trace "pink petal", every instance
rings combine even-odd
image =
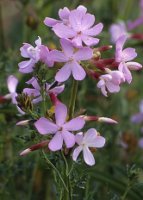
[[[83,132],[80,132],[75,135],[75,140],[78,145],[81,145],[83,138]]]
[[[102,94],[107,97],[107,93],[104,80],[101,80],[97,83],[97,87],[101,89]]]
[[[86,14],[87,10],[88,9],[84,6],[83,5],[79,5],[77,8],[78,12],[79,10],[81,14],[82,12],[82,16]]]
[[[100,148],[104,146],[105,142],[105,138],[101,136],[99,136],[97,135],[97,131],[94,129],[92,128],[88,130],[85,134],[83,139],[84,143],[86,143],[87,146],[90,147]]]
[[[142,67],[142,65],[136,62],[127,62],[126,65],[130,70],[140,70]]]
[[[122,51],[124,61],[126,62],[127,61],[133,60],[136,56],[137,58],[137,53],[136,53],[134,48],[127,48]]]
[[[115,84],[112,82],[106,82],[106,86],[109,92],[112,93],[116,93],[120,91],[120,86]]]
[[[65,8],[59,10],[58,14],[61,20],[62,19],[63,20],[68,19],[70,12],[70,11],[67,7],[63,7]]]
[[[93,55],[93,50],[92,49],[88,47],[83,47],[85,48],[80,48],[74,55],[74,57],[76,61],[87,60],[91,59]]]
[[[33,70],[33,68],[35,64],[32,60],[28,60],[30,61],[23,61],[18,64],[19,68],[19,71],[22,73],[31,73]]]
[[[72,43],[68,40],[64,39],[61,39],[60,42],[65,55],[67,55],[65,56],[69,58],[73,55],[74,49]]]
[[[72,10],[69,16],[69,21],[72,28],[77,32],[78,32],[82,30],[82,24],[83,16],[86,14],[84,13],[79,10]]]
[[[82,47],[82,40],[81,35],[76,35],[72,40],[72,42],[74,46],[80,48],[78,47]]]
[[[67,114],[67,107],[62,103],[57,103],[57,104],[55,108],[55,113],[56,123],[58,126],[62,126],[66,120]]]
[[[41,46],[42,42],[40,37],[38,35],[38,38],[35,42],[36,46]]]
[[[49,92],[54,93],[56,95],[57,95],[63,92],[65,87],[65,85],[61,85],[61,86],[54,87],[54,88],[49,90]]]
[[[86,74],[84,70],[78,63],[79,62],[72,61],[70,64],[72,72],[72,74],[75,80],[83,80],[85,78]]]
[[[40,92],[38,90],[29,88],[25,88],[23,91],[23,93],[28,94],[26,95],[31,96],[35,97],[40,95]]]
[[[69,27],[63,24],[56,24],[53,28],[53,30],[58,37],[67,39],[70,38],[74,37],[76,34],[76,32]]]
[[[10,75],[7,80],[7,84],[9,92],[12,93],[16,92],[16,89],[18,84],[18,80],[15,76],[11,75]]]
[[[95,21],[95,16],[91,14],[88,13],[84,15],[82,21],[82,30],[85,30],[91,27],[91,25],[92,27]]]
[[[91,28],[84,31],[84,35],[85,34],[89,36],[95,36],[99,34],[102,30],[103,28],[103,24],[102,23],[98,23],[98,24]]]
[[[25,44],[20,48],[21,54],[21,56],[25,58],[29,58],[29,53],[28,55],[27,50],[30,46],[31,47],[33,46],[27,43],[23,43]]]
[[[84,119],[80,117],[77,117],[73,119],[63,125],[63,128],[69,131],[77,131],[83,128],[83,127],[85,123]]]
[[[58,126],[49,120],[43,117],[42,117],[38,120],[34,123],[34,124],[37,129],[39,133],[45,135],[46,134],[50,134],[51,132],[51,134],[56,132],[58,130]]]
[[[30,84],[35,88],[35,89],[40,91],[40,87],[38,82],[36,78],[34,77],[33,77],[25,83]]]
[[[71,74],[71,69],[72,71],[71,66],[70,62],[69,62],[67,63],[56,73],[55,80],[59,82],[63,82],[67,80]]]
[[[57,50],[53,50],[50,52],[50,56],[53,61],[58,62],[67,62],[68,60],[67,56],[62,52]]]
[[[52,67],[53,66],[54,62],[51,57],[51,50],[49,53],[49,50],[46,46],[42,45],[40,47],[40,60],[47,65],[49,66],[47,67]]]
[[[119,70],[123,73],[126,80],[129,84],[130,84],[132,80],[132,76],[131,73],[125,63],[120,63],[119,68]]]
[[[121,35],[123,36],[120,36],[116,42],[116,50],[122,50],[123,47],[127,39],[127,36],[125,35]]]
[[[51,151],[56,151],[61,149],[63,144],[63,138],[61,132],[57,132],[54,136],[50,142],[48,146]]]
[[[32,100],[32,103],[35,104],[36,104],[42,101],[42,96],[40,96]]]
[[[47,17],[44,19],[44,24],[49,27],[52,27],[61,21],[51,18]]]
[[[84,160],[86,163],[87,164],[91,166],[95,164],[95,160],[91,152],[88,147],[84,146],[83,150],[83,154]]]
[[[74,149],[72,157],[75,162],[77,159],[77,158],[82,150],[82,147],[80,146],[78,147],[77,147]]]
[[[99,39],[91,37],[92,36],[83,35],[82,38],[83,42],[88,46],[90,46],[95,45],[99,43]]]
[[[70,148],[74,146],[75,142],[75,136],[71,133],[65,130],[63,130],[62,133],[63,138],[67,148]]]

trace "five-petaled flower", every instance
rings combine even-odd
[[[137,55],[137,53],[136,53],[134,48],[125,48],[123,51],[123,48],[124,44],[127,39],[127,37],[126,36],[122,36],[117,40],[116,45],[116,51],[115,56],[116,62],[120,63],[119,64],[119,68],[118,66],[119,71],[120,71],[124,74],[125,80],[129,83],[131,83],[132,79],[132,76],[130,70],[138,70],[142,68],[142,65],[136,62],[128,62],[134,59]]]
[[[84,70],[80,64],[78,63],[81,61],[88,60],[92,58],[93,54],[93,50],[88,47],[83,47],[79,49],[75,49],[72,43],[69,41],[65,39],[61,39],[60,41],[62,48],[63,52],[56,50],[51,51],[51,57],[54,61],[59,62],[65,62],[64,66],[58,71],[55,77],[56,81],[61,82],[66,81],[69,77],[72,74],[75,80],[82,80],[85,78],[86,74]]]
[[[34,70],[35,64],[39,61],[41,61],[48,65],[49,67],[53,66],[53,62],[50,57],[50,53],[48,47],[47,47],[43,45],[42,44],[41,39],[39,36],[38,39],[35,41],[36,47],[34,47],[31,45],[27,43],[23,43],[25,44],[20,48],[21,54],[21,56],[25,58],[29,58],[29,60],[23,61],[19,63],[19,71],[22,73],[30,73]]]
[[[105,138],[99,135],[98,134],[96,130],[97,129],[90,128],[92,129],[89,129],[83,136],[83,133],[82,132],[78,133],[75,137],[76,142],[79,146],[75,148],[73,152],[73,156],[72,156],[74,161],[76,161],[81,151],[83,151],[83,156],[84,160],[86,163],[87,164],[91,166],[95,164],[95,160],[90,150],[90,148],[100,148],[104,146],[105,142]]]
[[[37,79],[34,77],[33,77],[28,81],[25,83],[30,84],[34,87],[32,88],[25,88],[23,91],[24,94],[25,92],[28,96],[32,96],[33,98],[32,102],[34,103],[38,103],[38,102],[42,101],[41,90],[41,88],[39,84],[38,83]],[[47,95],[50,95],[48,94],[52,93],[57,96],[59,94],[62,92],[63,92],[65,86],[64,84],[62,85],[58,85],[54,87],[51,86],[55,83],[47,84],[49,83],[45,83],[44,86],[46,90]]]
[[[70,148],[74,146],[75,142],[75,136],[72,132],[71,134],[72,131],[77,131],[83,128],[85,122],[83,118],[79,117],[74,118],[67,122],[66,123],[67,113],[67,107],[63,104],[60,102],[58,102],[55,107],[55,117],[56,123],[55,123],[52,121],[43,117],[42,117],[37,121],[35,122],[35,126],[40,134],[44,135],[47,134],[55,134],[54,136],[48,145],[50,150],[55,151],[59,150],[61,149],[63,145],[63,141],[64,141],[67,148]]]

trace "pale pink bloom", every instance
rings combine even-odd
[[[120,63],[119,64],[119,68],[118,66],[119,71],[123,73],[126,81],[130,84],[132,80],[132,76],[130,70],[138,70],[142,68],[142,65],[136,62],[128,62],[131,61],[137,56],[137,54],[134,48],[127,48],[123,49],[123,47],[127,38],[126,36],[123,36],[119,38],[116,43],[116,49],[115,58],[116,62]]]
[[[5,96],[6,99],[10,98],[11,100],[12,98],[12,103],[15,104],[17,104],[16,98],[17,96],[17,92],[16,91],[18,83],[18,80],[15,76],[11,75],[7,78],[7,86],[10,93],[6,95]]]
[[[109,91],[111,93],[116,93],[120,91],[120,85],[123,81],[124,83],[124,77],[123,73],[117,70],[113,70],[115,71],[110,71],[109,74],[102,75],[98,78],[100,79],[98,83],[97,82],[97,87],[101,89],[102,94],[107,97],[107,91]]]
[[[49,48],[43,45],[42,44],[41,39],[39,36],[38,38],[35,42],[35,44],[36,46],[34,47],[31,45],[27,43],[23,43],[25,44],[20,48],[21,54],[21,56],[30,60],[23,61],[19,63],[19,71],[22,73],[30,73],[34,70],[35,64],[39,61],[41,61],[48,65],[49,67],[53,66],[53,62],[50,57]]]
[[[81,61],[88,60],[92,58],[93,54],[93,50],[88,47],[83,47],[79,49],[75,49],[73,46],[73,44],[69,41],[65,39],[61,39],[60,41],[62,48],[63,52],[56,50],[51,51],[51,58],[56,62],[63,62],[65,63],[63,67],[58,71],[55,77],[56,81],[61,82],[63,82],[67,80],[70,76],[72,74],[75,80],[82,80],[85,78],[86,74],[84,70],[80,64],[78,63]]]
[[[112,24],[110,27],[109,31],[111,36],[111,41],[112,43],[116,43],[116,42],[120,37],[124,35],[128,37],[129,37],[129,32],[128,34],[127,29],[125,23],[121,21],[122,22]]]
[[[17,109],[19,112],[19,113],[23,115],[24,114],[26,114],[17,106],[17,102],[16,98],[18,95],[16,91],[18,83],[18,80],[15,76],[11,75],[7,78],[7,86],[10,93],[4,96],[5,99],[12,99],[12,103],[16,105]]]
[[[83,152],[83,156],[84,160],[86,163],[87,164],[91,166],[95,164],[95,160],[94,157],[91,152],[89,148],[91,147],[92,148],[100,148],[104,146],[105,144],[105,138],[99,135],[98,134],[96,130],[97,129],[90,128],[92,129],[89,129],[83,136],[83,133],[82,132],[78,133],[75,137],[76,138],[76,142],[79,146],[74,149],[73,154],[72,156],[74,161],[76,161],[78,157],[82,150]]]
[[[94,25],[95,19],[94,15],[92,15],[88,13],[86,13],[87,9],[83,6],[79,6],[77,9],[73,10],[69,13],[69,21],[68,25],[66,25],[62,23],[57,23],[54,27],[53,25],[53,30],[57,36],[61,38],[70,39],[73,43],[75,46],[80,47],[82,46],[82,42],[83,43],[88,46],[94,45],[98,44],[99,40],[98,38],[94,38],[102,31],[103,27],[103,24],[101,23],[96,24],[98,25]]]
[[[69,24],[69,18],[70,10],[66,7],[62,8],[64,9],[60,9],[58,13],[60,20],[58,20],[48,17],[45,18],[44,23],[45,25],[49,27],[53,27],[55,25],[59,23],[62,23],[66,25]]]
[[[37,103],[41,101],[42,101],[41,90],[41,89],[37,80],[35,77],[33,77],[28,81],[25,83],[30,84],[34,87],[32,88],[25,88],[23,91],[23,93],[28,94],[26,95],[30,96],[34,98],[32,101],[33,103]],[[48,84],[47,82],[44,86],[46,90],[48,96],[51,92],[52,93],[57,96],[59,94],[62,92],[63,92],[65,85],[60,85],[54,86],[54,83]]]
[[[63,145],[63,141],[68,149],[74,146],[75,142],[75,137],[73,133],[71,132],[76,131],[77,131],[83,128],[85,122],[81,117],[77,117],[70,120],[71,121],[66,122],[67,114],[67,108],[64,104],[60,103],[56,103],[58,104],[55,107],[55,119],[56,123],[46,118],[42,117],[37,121],[35,122],[35,126],[40,134],[44,135],[49,134],[54,134],[54,136],[52,139],[49,144],[49,149],[53,151],[56,151],[61,149]]]
[[[139,113],[134,114],[131,118],[131,122],[136,123],[142,123],[143,121],[143,100],[142,100],[139,105]]]

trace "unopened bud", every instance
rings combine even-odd
[[[20,153],[20,156],[22,156],[26,155],[32,151],[34,151],[42,148],[46,146],[49,142],[49,140],[44,140],[46,141],[43,141],[37,144],[33,145],[30,147],[24,150]]]
[[[18,122],[17,121],[16,125],[21,126],[23,126],[28,125],[30,120],[23,120]]]
[[[98,120],[100,122],[110,123],[113,124],[117,124],[118,122],[110,118],[104,117],[99,117]]]

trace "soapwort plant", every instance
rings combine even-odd
[[[141,64],[133,61],[137,56],[135,49],[130,47],[124,47],[128,39],[127,35],[120,36],[115,44],[114,56],[108,58],[104,58],[104,53],[111,50],[112,46],[108,45],[100,46],[100,32],[102,35],[103,23],[95,23],[95,16],[87,12],[87,8],[81,5],[74,10],[70,10],[66,7],[59,10],[59,19],[54,19],[49,17],[45,17],[44,24],[51,29],[58,38],[61,48],[51,49],[44,44],[39,36],[35,41],[35,46],[25,42],[20,49],[22,60],[19,64],[19,72],[31,78],[27,81],[25,87],[21,93],[17,93],[18,79],[12,75],[9,76],[7,82],[9,94],[5,95],[5,99],[12,99],[12,103],[15,104],[19,112],[24,120],[17,122],[17,126],[26,126],[30,125],[35,132],[35,136],[32,146],[28,147],[19,154],[24,156],[35,150],[39,150],[53,172],[56,181],[57,193],[61,199],[74,199],[75,192],[74,189],[75,186],[73,181],[75,172],[77,167],[88,165],[89,168],[99,161],[95,160],[94,155],[99,152],[96,149],[105,147],[106,139],[106,135],[101,135],[100,130],[96,130],[96,126],[87,129],[86,127],[91,121],[115,124],[118,122],[113,119],[99,116],[91,116],[86,114],[86,108],[82,109],[76,107],[76,101],[79,89],[78,84],[82,86],[82,82],[88,78],[93,78],[93,87],[100,89],[102,94],[106,97],[111,93],[116,93],[120,91],[120,86],[125,83],[131,84],[132,79],[131,70],[138,70],[142,68]],[[65,87],[70,93],[70,98],[65,102],[62,101],[62,93],[66,92]],[[56,157],[56,163],[54,160]]]

